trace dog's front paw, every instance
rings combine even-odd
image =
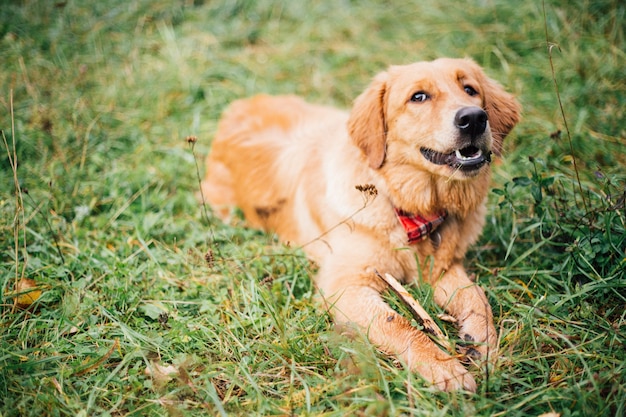
[[[446,391],[467,390],[465,391],[476,392],[476,383],[473,377],[465,367],[454,357],[447,354],[433,346],[429,353],[422,350],[423,346],[418,348],[411,349],[412,354],[408,356],[409,368],[413,371],[419,373],[425,380],[441,390]]]
[[[477,388],[476,382],[473,377],[463,365],[456,359],[452,357],[430,363],[426,364],[419,364],[413,367],[423,378],[440,390],[447,391],[465,390],[471,392],[475,392]]]
[[[487,362],[494,363],[498,356],[497,334],[491,318],[491,314],[474,314],[470,315],[460,323],[460,328],[459,335],[462,341],[458,348],[459,352],[464,354],[467,360],[480,365]]]

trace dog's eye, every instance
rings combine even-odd
[[[411,97],[410,101],[413,102],[424,102],[430,99],[430,96],[426,93],[422,91],[421,91],[414,93]]]
[[[474,96],[478,95],[478,93],[473,87],[469,86],[464,86],[464,91],[470,96]]]

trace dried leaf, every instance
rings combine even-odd
[[[30,307],[33,303],[39,299],[42,293],[40,288],[34,280],[26,278],[21,278],[18,282],[16,286],[15,291],[16,296],[14,300],[16,305],[21,308],[26,308]]]
[[[156,362],[151,362],[150,366],[148,366],[144,372],[146,376],[147,375],[152,377],[156,385],[159,386],[165,385],[179,374],[179,371],[177,367],[173,365],[162,365]]]

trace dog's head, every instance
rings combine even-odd
[[[488,78],[477,64],[468,59],[441,59],[431,62],[423,62],[402,66],[392,66],[385,72],[377,75],[371,85],[356,99],[348,124],[351,137],[365,154],[371,168],[378,169],[386,162],[412,165],[438,175],[449,176],[454,172],[461,172],[460,178],[473,177],[489,164],[492,152],[500,155],[503,140],[519,120],[520,107],[517,101],[496,82]]]

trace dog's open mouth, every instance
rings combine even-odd
[[[455,169],[459,169],[465,171],[470,171],[477,170],[485,164],[491,162],[491,151],[484,151],[474,146],[468,146],[449,153],[442,153],[426,148],[420,148],[421,153],[428,161],[437,165],[447,165]]]

